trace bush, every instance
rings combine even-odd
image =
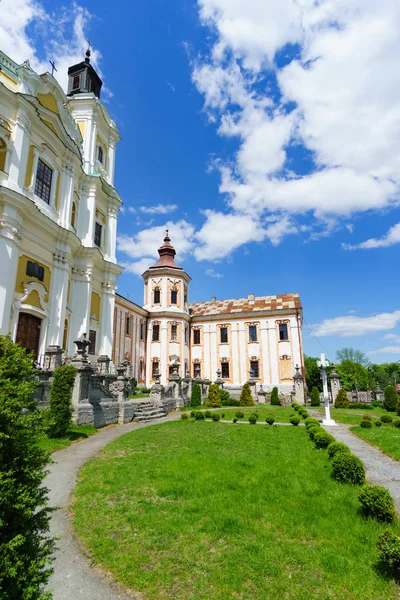
[[[393,531],[388,530],[379,535],[377,546],[380,564],[397,580],[400,580],[400,536],[396,535]]]
[[[400,428],[400,419],[395,419],[393,422],[393,423],[396,428]]]
[[[382,422],[380,420],[376,419],[374,422],[375,426],[379,427],[382,426]]]
[[[250,414],[248,418],[249,423],[252,424],[256,424],[257,422],[257,418],[255,414]]]
[[[309,413],[305,410],[304,409],[301,413],[302,418],[306,420],[309,416]]]
[[[343,452],[349,454],[351,453],[350,448],[345,444],[341,442],[335,442],[337,441],[330,443],[327,449],[328,454],[329,458],[333,458],[335,456],[339,453]]]
[[[221,398],[220,389],[218,385],[219,384],[210,384],[207,398],[206,399],[205,405],[208,407],[213,407],[217,408],[221,407]]]
[[[187,413],[182,413],[181,415],[181,419],[186,420],[190,417],[189,416]]]
[[[319,426],[314,425],[308,428],[308,434],[311,440],[314,440],[315,435],[321,430],[321,427]]]
[[[360,485],[365,483],[365,469],[361,460],[356,455],[340,452],[333,458],[332,465],[332,476],[339,481],[343,483],[350,483]]]
[[[298,426],[300,422],[300,418],[296,416],[294,416],[290,418],[290,423],[295,426]]]
[[[275,418],[274,415],[270,414],[267,414],[265,419],[267,424],[271,425],[275,422]]]
[[[233,423],[236,423],[238,419],[235,417],[233,419]]]
[[[249,384],[245,383],[242,389],[239,402],[241,407],[242,406],[253,406],[254,402],[253,398],[251,394],[251,389]]]
[[[223,388],[220,392],[221,404],[223,406],[230,406],[231,399],[228,391],[224,389]]]
[[[237,411],[235,414],[235,416],[238,418],[236,419],[240,419],[244,418],[244,413],[241,411]]]
[[[256,416],[256,417],[258,421],[259,415],[259,414],[260,413],[256,412],[251,413]]]
[[[68,430],[71,425],[72,409],[71,400],[74,382],[77,370],[71,365],[65,365],[57,369],[54,373],[50,391],[50,404],[48,416],[48,425],[47,432],[50,438],[65,438]]]
[[[271,405],[279,405],[281,404],[277,387],[274,387],[271,394]]]
[[[208,410],[206,411],[205,411],[204,415],[206,419],[210,419],[212,418],[212,414],[214,414],[210,411]]]
[[[360,425],[361,427],[366,428],[371,428],[372,426],[372,422],[370,420],[362,419]]]
[[[220,420],[220,415],[216,413],[213,413],[212,415],[212,419],[215,423],[216,422]]]
[[[318,425],[320,424],[319,421],[317,419],[310,417],[308,417],[305,421],[305,425],[307,429],[311,426],[314,425],[320,426]]]
[[[205,415],[204,413],[200,411],[196,411],[195,416],[195,420],[203,420],[205,419]]]
[[[358,497],[361,504],[364,515],[370,517],[376,518],[377,520],[391,522],[395,520],[396,516],[396,512],[393,498],[392,497],[387,489],[381,486],[364,485],[361,490]]]
[[[225,415],[225,413],[221,413],[221,418],[224,419]]]
[[[395,412],[397,407],[398,399],[396,389],[394,386],[387,386],[384,390],[384,398],[383,405],[386,410],[390,412]]]
[[[194,407],[201,406],[202,399],[201,394],[201,388],[199,384],[195,383],[193,383],[191,393],[191,406]]]
[[[292,405],[295,410],[295,411],[299,411],[300,409],[300,405],[294,403],[293,405]]]
[[[49,562],[55,544],[48,536],[51,509],[47,507],[47,489],[42,486],[49,460],[48,454],[40,449],[38,442],[43,433],[43,413],[37,410],[36,401],[32,396],[36,388],[35,378],[36,372],[31,363],[31,357],[21,346],[13,343],[9,337],[0,336],[0,425],[1,429],[0,444],[1,482],[0,507],[0,597],[11,600],[44,598],[43,589],[50,576]]]
[[[320,401],[320,393],[317,387],[314,386],[311,391],[310,397],[311,403],[310,401],[311,406],[320,406],[321,402]]]
[[[313,441],[318,449],[323,449],[328,447],[331,443],[335,442],[335,438],[330,434],[323,429],[319,427],[319,432],[315,433]]]
[[[386,414],[382,415],[380,419],[382,423],[391,423],[393,420],[391,416],[392,415],[384,415]]]
[[[346,408],[348,407],[350,403],[346,392],[343,388],[340,388],[335,399],[334,406],[336,408]]]
[[[367,420],[371,421],[372,419],[371,415],[367,414],[366,414],[361,417],[365,420]]]

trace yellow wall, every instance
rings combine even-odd
[[[0,70],[0,81],[6,85],[9,89],[15,90],[17,87],[17,83],[10,77],[6,74],[4,70]]]
[[[57,114],[59,114],[59,112],[56,100],[52,94],[49,93],[44,95],[42,94],[38,94],[37,97],[40,103],[46,108]]]
[[[90,317],[94,316],[98,321],[100,318],[100,296],[96,292],[92,292],[91,298]]]
[[[83,139],[84,139],[85,131],[86,122],[84,121],[78,121],[76,122],[80,131],[82,138]]]
[[[41,283],[44,285],[47,291],[50,289],[50,285],[51,273],[49,268],[41,263],[40,263],[44,268],[44,278],[43,282],[40,282],[35,278],[30,277],[26,275],[26,268],[28,260],[35,262],[39,262],[34,259],[34,258],[24,255],[19,258],[16,280],[15,291],[19,293],[24,293],[24,288],[23,283],[30,281]],[[44,301],[47,301],[46,296]],[[32,302],[28,301],[27,302],[32,304]]]

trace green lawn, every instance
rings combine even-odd
[[[150,394],[148,393],[139,392],[135,394],[130,394],[130,399],[147,398],[149,398]]]
[[[362,411],[362,409],[339,409],[331,408],[331,417],[339,423],[350,424],[358,425],[361,422],[363,415],[367,414],[374,418],[380,418],[384,414],[388,414],[386,410],[379,408],[375,408],[372,410],[368,410]],[[306,407],[309,409],[318,411],[321,415],[322,418],[325,413],[324,407]]]
[[[68,432],[68,436],[65,438],[50,438],[44,435],[40,440],[39,445],[42,449],[47,451],[51,453],[69,446],[74,442],[78,440],[84,439],[96,433],[97,429],[90,425],[74,425],[69,428]]]
[[[400,429],[393,426],[393,424],[384,424],[378,428],[373,425],[371,429],[365,429],[359,426],[351,428],[351,431],[361,438],[380,449],[381,451],[399,461],[400,461]]]
[[[283,422],[288,423],[292,414],[297,414],[293,407],[289,406],[290,407],[272,406],[259,405],[251,407],[225,407],[214,410],[213,408],[212,412],[217,412],[220,416],[224,413],[224,420],[232,420],[235,416],[236,412],[240,411],[244,413],[246,417],[237,420],[241,421],[247,421],[249,415],[255,412],[259,415],[258,422],[265,422],[266,414],[273,414],[275,418],[276,422]],[[184,411],[189,413],[192,409],[188,406]],[[304,420],[300,417],[301,421]]]
[[[81,470],[72,508],[75,528],[90,550],[93,560],[147,600],[272,600],[276,599],[309,600],[398,600],[400,589],[394,582],[381,577],[375,569],[377,536],[385,527],[375,521],[363,519],[358,512],[357,487],[342,485],[331,479],[329,462],[325,451],[316,451],[304,428],[286,427],[240,427],[229,424],[188,420],[158,425],[127,434],[110,444]]]

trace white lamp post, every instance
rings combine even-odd
[[[325,354],[321,352],[320,360],[317,361],[317,366],[321,369],[323,385],[324,404],[325,410],[325,419],[323,419],[322,424],[326,426],[337,426],[336,422],[331,418],[330,413],[329,400],[329,396],[327,378],[326,369],[329,365],[329,361],[325,359]]]

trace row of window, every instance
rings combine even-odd
[[[159,287],[155,287],[153,291],[153,304],[161,304],[161,291]],[[178,303],[178,291],[175,287],[170,290],[170,301],[171,305],[177,305]],[[187,301],[187,297],[185,292],[184,304],[185,302],[185,305]]]
[[[255,379],[259,379],[260,375],[260,366],[258,360],[250,360],[250,371],[251,377]],[[221,361],[220,365],[221,375],[221,379],[230,379],[230,366],[229,362],[225,361]],[[193,363],[193,378],[202,378],[201,363]],[[153,360],[152,365],[152,379],[154,379],[159,372],[160,365],[158,360]]]
[[[128,337],[132,335],[132,328],[133,318],[130,316],[126,316],[125,321],[125,333]],[[140,339],[142,342],[145,338],[145,325],[142,321],[140,324]]]
[[[257,342],[258,340],[257,325],[248,325],[248,342]],[[288,330],[288,325],[285,323],[281,323],[279,326],[279,341],[286,341],[289,339]],[[229,327],[220,327],[220,342],[221,344],[229,342],[228,335]],[[193,329],[193,344],[197,345],[201,344],[201,329]]]

